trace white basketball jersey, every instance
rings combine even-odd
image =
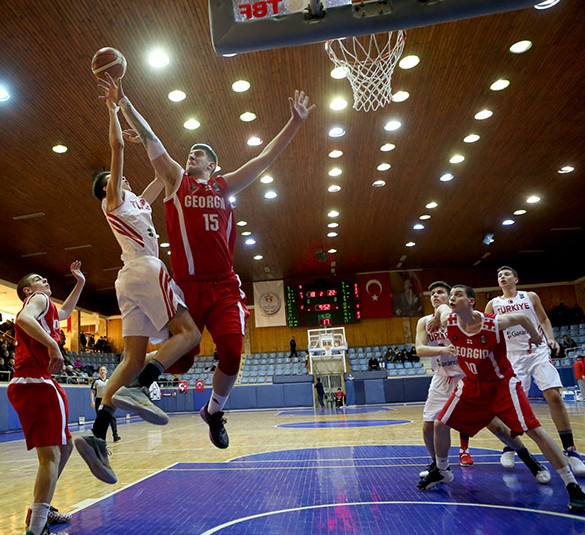
[[[153,256],[158,258],[159,254],[158,240],[152,219],[152,211],[148,202],[129,191],[123,191],[124,199],[121,205],[108,213],[106,206],[106,198],[102,202],[102,209],[111,228],[122,250],[121,258],[124,263],[129,262],[143,256]]]
[[[518,291],[514,297],[508,298],[501,296],[494,298],[492,302],[494,314],[521,313],[529,318],[538,329],[539,333],[544,336],[543,330],[537,317],[531,300],[527,292],[522,291]],[[505,335],[508,352],[525,352],[530,348],[528,343],[530,336],[526,330],[520,325],[516,325],[505,329]]]
[[[459,366],[456,356],[448,353],[435,357],[431,357],[431,366],[433,371],[438,375],[448,377],[463,376],[463,372]],[[450,343],[447,337],[447,330],[446,326],[442,326],[436,331],[430,332],[428,326],[429,321],[433,318],[433,315],[425,316],[425,326],[427,333],[428,345],[433,347],[442,346],[444,347],[450,345]]]

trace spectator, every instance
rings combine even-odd
[[[578,355],[574,364],[574,370],[576,379],[578,383],[582,398],[585,402],[585,364],[583,355]]]
[[[296,341],[294,335],[289,342],[290,348],[290,357],[292,358],[293,356],[296,357],[298,356],[297,350],[297,346]]]
[[[89,350],[93,352],[95,349],[95,339],[93,334],[90,334],[88,339],[87,342],[87,346]]]
[[[395,355],[394,350],[390,347],[388,347],[384,356],[385,363],[394,362]]]
[[[83,365],[81,361],[79,356],[76,356],[73,366],[77,371],[81,371],[81,369]]]
[[[319,405],[323,408],[325,406],[324,403],[324,398],[325,392],[324,387],[319,377],[316,380],[315,388],[317,393]]]
[[[339,386],[336,393],[335,394],[335,408],[339,408],[345,405],[345,398],[346,398],[345,394]]]
[[[368,362],[368,370],[371,371],[376,370],[380,370],[380,367],[379,362],[375,356],[373,354],[372,356]]]
[[[565,334],[561,343],[561,345],[564,351],[565,355],[567,355],[567,350],[576,348],[577,347],[577,343],[567,334]]]
[[[0,381],[9,381],[10,375],[6,365],[5,360],[3,356],[0,356]]]
[[[11,380],[14,374],[14,368],[15,360],[13,356],[10,356],[7,363],[5,363],[5,370],[9,372],[9,380]]]
[[[79,335],[79,342],[80,348],[82,352],[85,352],[87,344],[87,339],[84,333],[82,331]]]

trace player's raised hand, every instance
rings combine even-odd
[[[76,260],[71,264],[70,269],[71,272],[76,281],[80,283],[85,283],[85,277],[82,272],[81,269],[81,261]]]
[[[125,129],[127,130],[123,130],[123,134],[124,140],[129,142],[136,143],[141,143],[141,138],[139,134],[133,129]]]
[[[289,102],[291,110],[291,114],[293,118],[299,120],[303,122],[307,119],[311,111],[316,108],[316,104],[310,105],[309,97],[305,93],[304,91],[295,90],[294,98],[289,97]]]
[[[111,108],[117,107],[119,102],[124,96],[121,79],[115,80],[106,71],[104,79],[98,79],[98,87],[103,91],[103,95],[99,96],[99,98],[105,100],[107,106]]]

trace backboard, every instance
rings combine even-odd
[[[319,42],[336,38],[377,33],[392,30],[407,29],[507,11],[532,7],[539,0],[311,0],[209,0],[209,13],[211,32],[214,49],[220,55],[286,47]]]

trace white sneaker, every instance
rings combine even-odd
[[[508,448],[504,448],[504,450],[500,458],[500,464],[506,469],[510,470],[514,468],[515,462],[515,458],[516,452]]]
[[[535,475],[535,478],[539,484],[548,484],[551,480],[551,475],[549,471],[549,470],[544,467],[543,468],[543,469],[538,471]]]
[[[581,460],[581,456],[579,454],[576,450],[565,450],[564,454],[567,458],[568,462],[573,473],[577,477],[585,477],[585,463]]]

